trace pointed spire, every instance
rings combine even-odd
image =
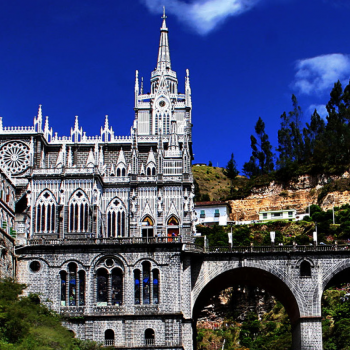
[[[75,116],[75,120],[74,129],[76,130],[80,129],[79,128],[78,116]]]
[[[119,153],[117,162],[117,166],[121,163],[123,163],[126,167],[126,163],[124,153],[122,147]]]
[[[162,20],[163,18],[162,26],[160,30],[161,32],[158,57],[157,66],[158,71],[159,70],[164,70],[167,68],[171,69],[170,53],[169,49],[168,34],[168,29],[166,25],[166,20],[167,16],[165,14],[165,7],[163,7],[163,13]]]
[[[138,104],[139,89],[139,85],[138,70],[136,70],[135,75],[135,89],[134,87],[135,96],[134,107],[137,108]]]
[[[37,116],[38,117],[34,117],[34,122],[35,130],[40,133],[42,132],[42,105],[39,105]]]
[[[189,71],[190,70],[186,69],[185,87],[185,100],[186,106],[192,107],[191,106],[191,91],[190,82]]]
[[[169,149],[172,150],[178,150],[179,145],[178,143],[178,139],[176,131],[176,121],[172,121],[171,130],[171,135]]]
[[[145,164],[149,165],[148,164],[153,162],[155,165],[156,163],[154,155],[153,148],[151,148],[149,153],[148,156],[147,163]]]
[[[92,147],[89,152],[88,159],[87,157],[86,167],[94,167],[95,163],[94,152],[93,154]]]
[[[49,118],[50,117],[46,116],[44,128],[44,136],[48,142],[50,142],[52,137],[52,133],[53,133],[52,129],[53,128],[49,129]]]
[[[72,150],[70,146],[68,150],[67,161],[67,167],[70,168],[73,166],[73,163]]]
[[[113,163],[110,170],[110,176],[115,176],[116,172],[115,170],[115,166]]]

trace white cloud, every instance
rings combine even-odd
[[[326,119],[326,118],[328,114],[326,107],[327,106],[323,104],[315,105],[317,104],[313,104],[309,106],[307,110],[308,114],[312,115],[316,109],[318,114],[319,114],[321,118]]]
[[[330,92],[335,82],[339,80],[343,83],[347,84],[350,76],[350,55],[340,54],[328,54],[296,61],[296,70],[297,70],[293,87],[301,93],[309,95],[326,92]]]
[[[165,6],[167,12],[175,15],[179,19],[195,29],[199,34],[204,35],[211,31],[225,20],[226,18],[239,15],[253,8],[260,0],[194,0],[190,1],[180,0],[142,0],[150,11],[154,13],[161,13],[163,6]]]

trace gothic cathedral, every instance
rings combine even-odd
[[[129,136],[116,136],[107,118],[99,136],[86,136],[77,118],[69,136],[58,136],[49,126],[48,116],[43,120],[41,105],[31,127],[5,127],[0,120],[0,139],[1,197],[10,206],[9,215],[1,211],[2,226],[11,235],[16,236],[17,276],[19,282],[28,284],[27,292],[40,293],[40,299],[46,303],[48,299],[51,308],[65,316],[65,325],[79,338],[93,340],[124,349],[156,347],[160,349],[192,349],[191,290],[190,273],[183,255],[183,245],[191,242],[195,219],[193,202],[194,190],[191,168],[192,154],[191,90],[188,69],[185,78],[184,93],[179,93],[177,76],[171,65],[166,18],[163,14],[157,65],[151,74],[150,93],[144,93],[136,70],[134,110],[135,118]]]

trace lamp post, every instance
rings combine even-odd
[[[230,244],[230,248],[232,252],[232,247],[233,243],[232,238],[233,233],[232,230],[233,222],[229,222],[229,224],[231,228],[231,232],[228,232],[228,243]]]
[[[313,233],[313,238],[314,246],[317,246],[317,222],[315,222],[315,231]]]

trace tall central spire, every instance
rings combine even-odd
[[[168,68],[171,69],[170,53],[169,49],[168,34],[168,29],[166,25],[166,20],[167,16],[165,14],[165,7],[163,7],[163,15],[162,17],[163,21],[161,29],[160,28],[161,33],[160,40],[158,57],[157,66],[157,70],[164,70]]]

